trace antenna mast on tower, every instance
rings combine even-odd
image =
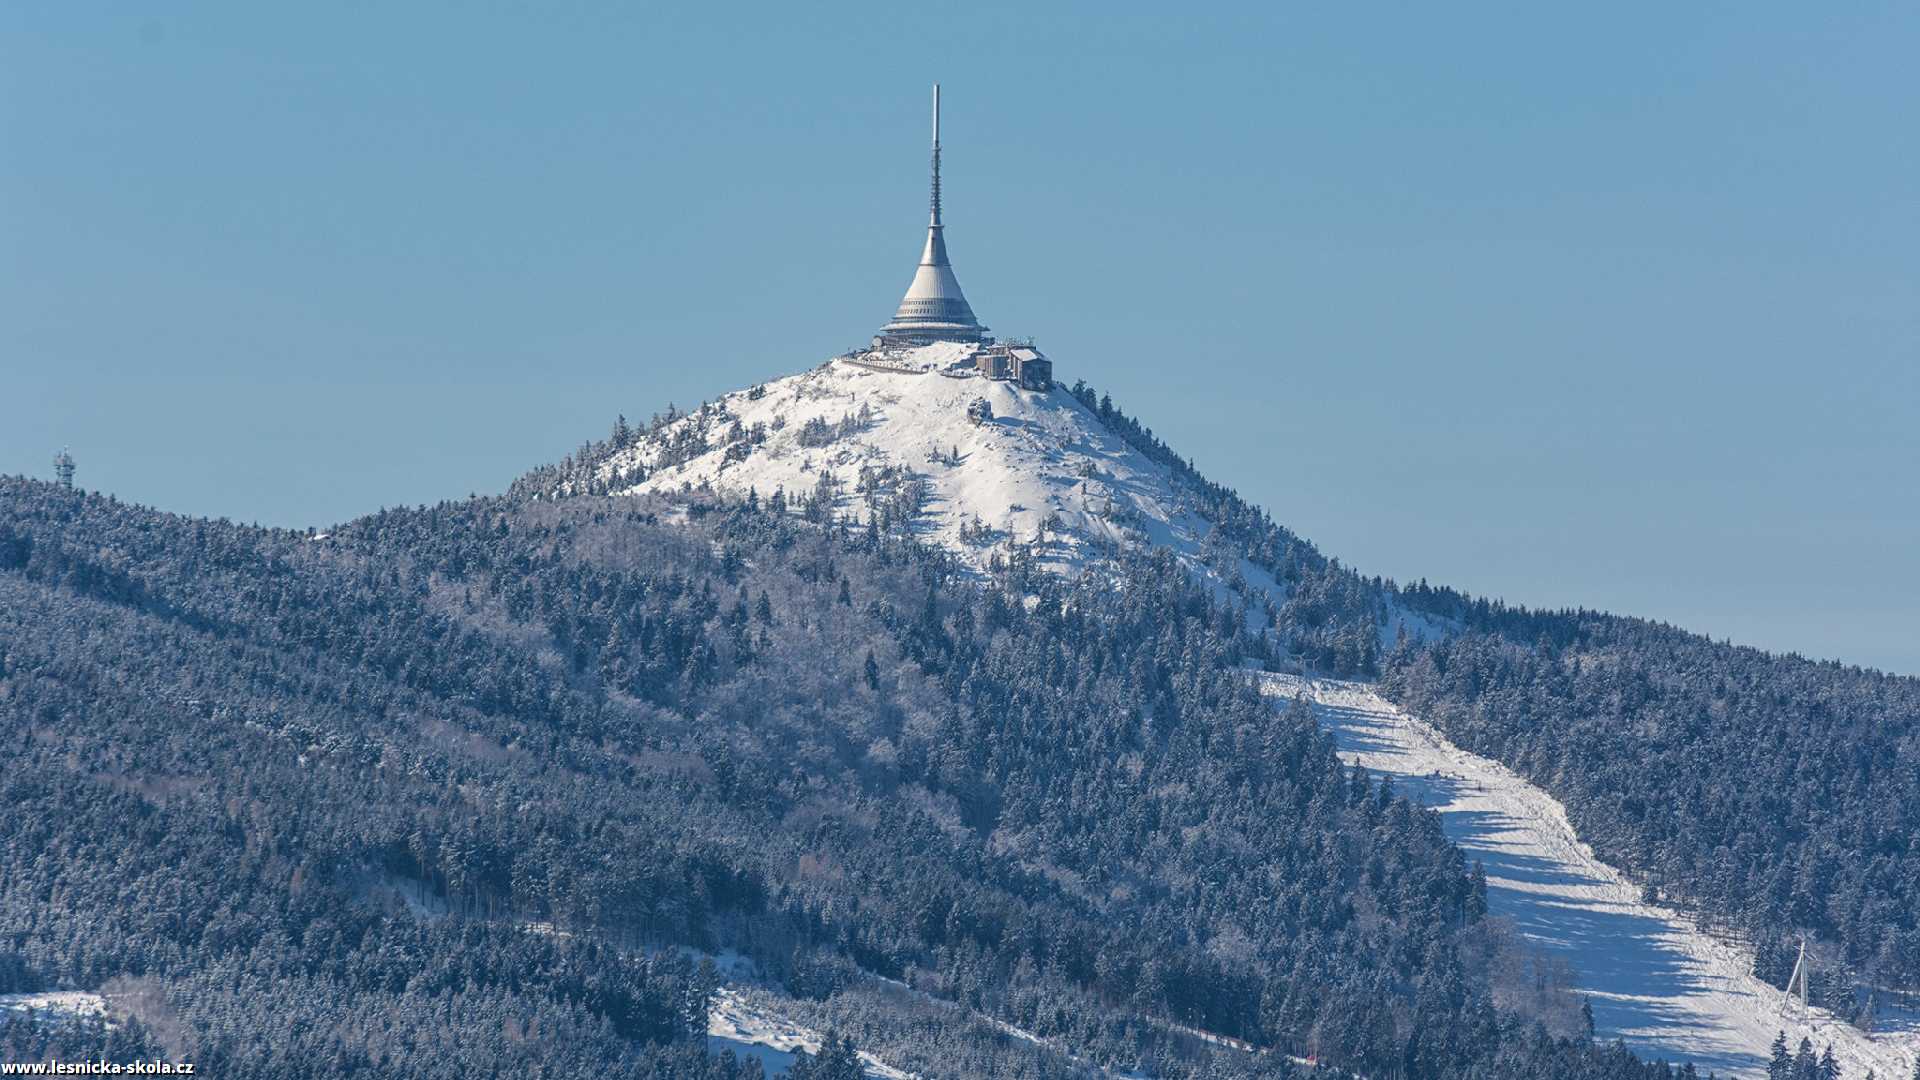
[[[940,147],[940,84],[935,84],[933,90],[932,166],[931,203],[931,225],[941,226]]]
[[[75,462],[68,449],[64,448],[53,457],[53,462],[57,479],[64,487],[71,490],[76,469]]]

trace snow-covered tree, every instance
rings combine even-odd
[[[1768,1080],[1792,1080],[1794,1063],[1792,1055],[1789,1050],[1784,1031],[1779,1031],[1772,1043],[1768,1068]]]

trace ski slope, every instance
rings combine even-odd
[[[1751,976],[1752,954],[1735,944],[1702,932],[1686,915],[1640,900],[1640,890],[1578,840],[1560,803],[1498,763],[1460,750],[1429,726],[1388,703],[1365,684],[1266,674],[1265,689],[1278,697],[1307,696],[1336,741],[1343,759],[1393,777],[1400,791],[1438,810],[1448,835],[1487,870],[1490,911],[1511,920],[1525,937],[1574,964],[1581,990],[1591,998],[1599,1038],[1621,1040],[1638,1054],[1742,1077],[1763,1076],[1769,1047],[1777,1031],[1786,1030],[1790,1046],[1809,1036],[1817,1048],[1831,1044],[1848,1080],[1860,1080],[1871,1067],[1882,1080],[1907,1080],[1920,1053],[1920,1031],[1909,1029],[1871,1037],[1818,1009],[1806,1023],[1782,1014],[1782,993]]]

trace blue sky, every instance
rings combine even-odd
[[[1094,382],[1200,465],[1355,567],[1540,605],[1584,605],[1666,619],[1736,641],[1920,673],[1920,431],[1920,76],[1920,9],[1911,5],[1299,6],[766,5],[643,10],[633,5],[181,5],[9,5],[0,10],[0,471],[48,476],[52,451],[71,443],[83,485],[176,511],[289,525],[326,524],[380,507],[490,491],[611,425],[810,364],[867,336],[897,303],[922,239],[928,83],[945,84],[949,247],[977,312],[1000,332],[1035,335],[1065,378]]]

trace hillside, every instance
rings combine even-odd
[[[1920,1011],[1881,1001],[1869,1031],[1817,1003],[1810,1010],[1783,1009],[1783,992],[1756,977],[1754,953],[1744,942],[1652,895],[1599,857],[1575,829],[1564,805],[1510,768],[1454,745],[1436,727],[1382,699],[1376,685],[1275,674],[1265,677],[1268,693],[1284,698],[1307,695],[1346,760],[1361,764],[1439,814],[1448,836],[1486,872],[1489,913],[1510,920],[1523,937],[1569,965],[1565,974],[1591,1006],[1599,1038],[1620,1041],[1642,1057],[1676,1059],[1732,1076],[1766,1076],[1771,1043],[1783,1030],[1789,1047],[1806,1038],[1821,1053],[1831,1050],[1847,1077],[1879,1076],[1907,1080],[1920,1053]]]
[[[1507,762],[1558,800],[1607,860],[1715,929],[1732,931],[1757,948],[1756,972],[1784,985],[1799,935],[1810,936],[1817,961],[1813,1000],[1864,1027],[1886,1022],[1920,986],[1916,829],[1920,811],[1920,682],[1746,650],[1637,620],[1585,611],[1531,612],[1420,584],[1405,588],[1353,573],[1200,474],[1141,425],[1083,385],[1043,393],[943,374],[965,350],[949,344],[888,357],[885,371],[843,361],[727,396],[582,452],[569,491],[707,491],[778,498],[814,520],[847,519],[942,547],[978,574],[1036,566],[1074,577],[1095,552],[1160,545],[1275,644],[1273,660],[1366,677],[1385,667],[1384,691],[1474,749]],[[967,402],[985,396],[995,418],[969,423]]]
[[[941,1044],[930,1060],[887,1060],[925,1076],[1086,1076],[1108,1067],[1162,1075],[1289,1075],[1307,1055],[1379,1076],[1666,1077],[1669,1071],[1584,1044],[1573,998],[1519,995],[1501,979],[1528,979],[1528,952],[1482,912],[1479,888],[1433,817],[1343,766],[1307,711],[1274,712],[1240,671],[1258,640],[1164,556],[1115,559],[1075,583],[1038,573],[1018,592],[964,572],[939,548],[702,498],[486,499],[372,516],[320,537],[175,517],[24,480],[0,480],[0,740],[12,750],[0,793],[0,993],[102,992],[121,1027],[6,1027],[7,1053],[99,1053],[106,1037],[197,1061],[213,1076],[447,1076],[525,1068],[551,1075],[739,1075],[700,1049],[718,986],[687,953],[742,952],[775,987],[888,1053]],[[886,1004],[887,978],[960,1012],[953,1022]],[[1190,1029],[1271,1048],[1252,1056]]]

